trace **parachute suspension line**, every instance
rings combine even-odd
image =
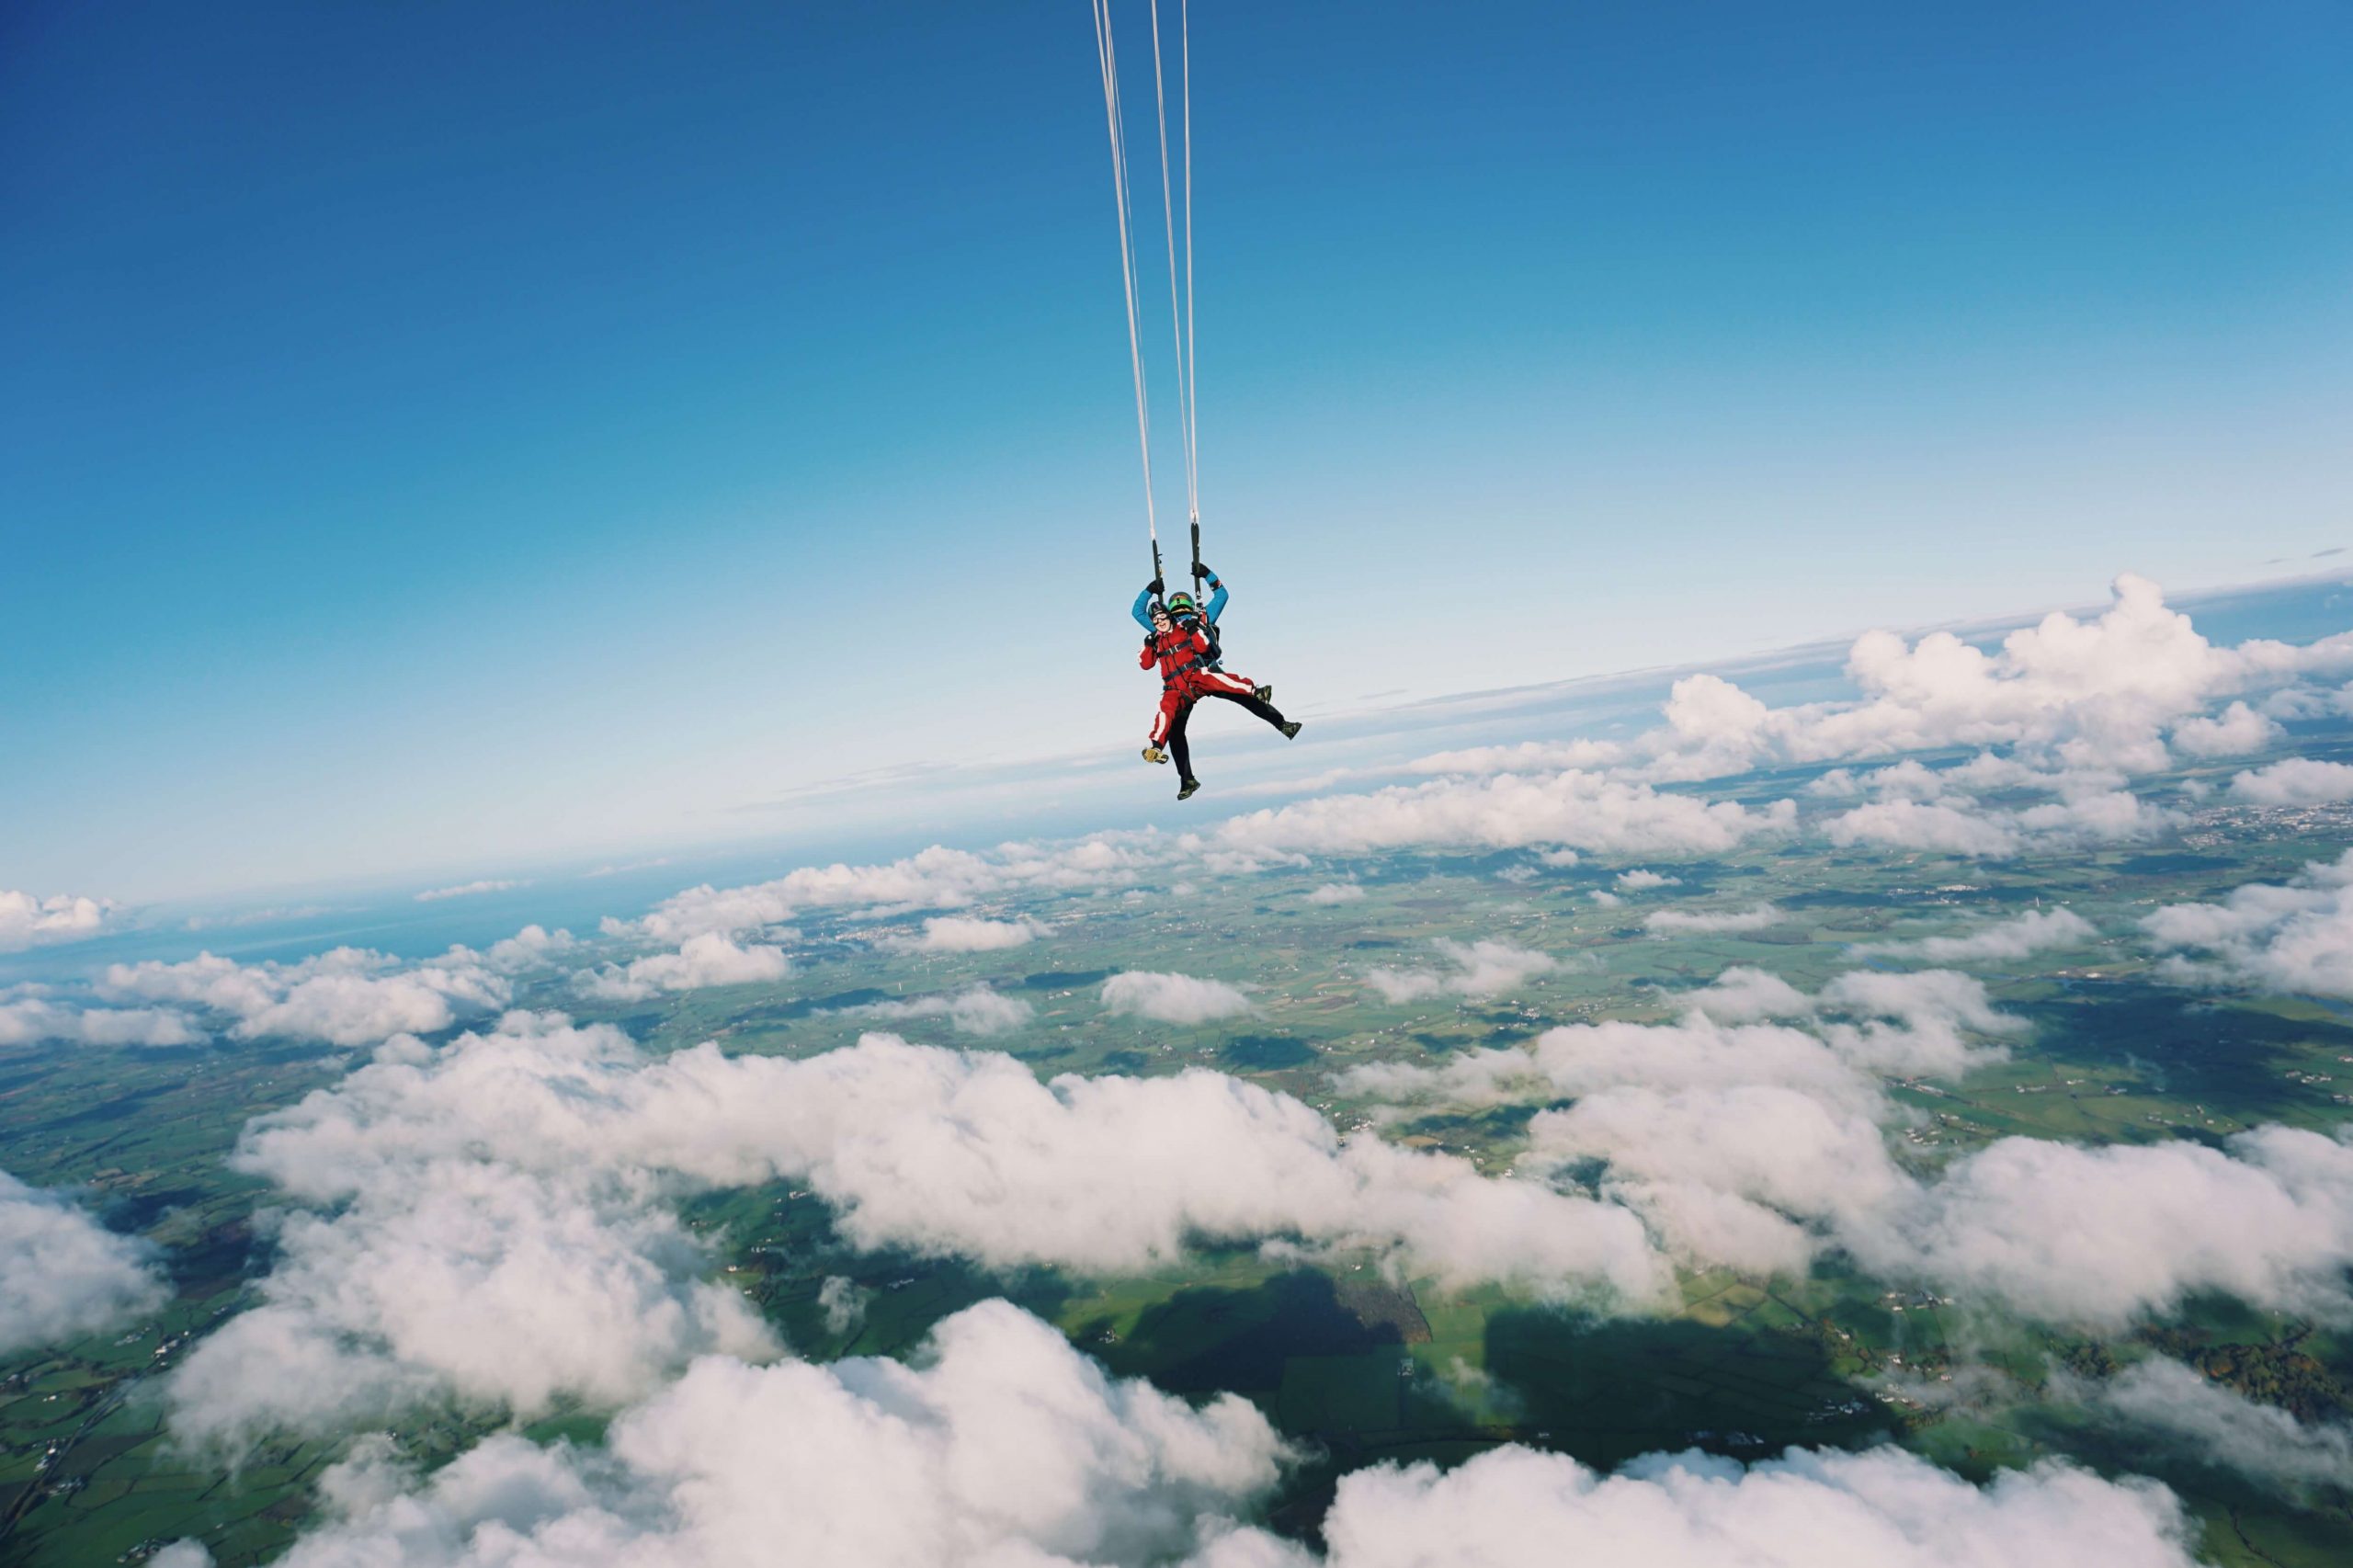
[[[1177,382],[1179,431],[1186,478],[1193,562],[1200,562],[1197,442],[1191,353],[1192,331],[1192,280],[1188,0],[1180,0],[1180,85],[1183,139],[1185,266],[1182,300],[1180,303],[1172,182],[1170,176],[1158,0],[1150,3],[1159,153],[1171,307],[1172,337]],[[1197,574],[1194,589],[1198,595],[1202,585]]]
[[[1162,575],[1161,553],[1157,537],[1150,445],[1150,417],[1138,323],[1138,279],[1133,256],[1130,191],[1109,0],[1092,0],[1107,109],[1107,122],[1110,142],[1123,278],[1135,391],[1148,523],[1155,580]]]
[[[1186,386],[1186,432],[1188,499],[1191,525],[1192,562],[1197,566],[1201,562],[1198,492],[1198,408],[1194,355],[1194,338],[1191,149],[1189,99],[1189,0],[1179,0],[1184,187],[1185,277],[1185,347],[1183,370]],[[1196,576],[1196,596],[1201,589],[1200,578]]]

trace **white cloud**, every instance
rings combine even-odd
[[[2345,1272],[2353,1263],[2353,1148],[2317,1134],[2271,1126],[2233,1138],[2225,1153],[2190,1142],[2089,1148],[2025,1138],[2001,1139],[1922,1184],[1887,1157],[1879,1130],[1900,1117],[1880,1087],[1882,1075],[1954,1077],[2002,1053],[1997,1039],[2023,1026],[1992,1007],[1981,982],[1951,971],[1843,973],[1812,998],[1750,971],[1690,997],[1690,1010],[1675,1024],[1583,1023],[1549,1030],[1523,1048],[1461,1053],[1438,1068],[1374,1065],[1342,1075],[1344,1089],[1378,1097],[1474,1106],[1518,1098],[1574,1097],[1576,1105],[1530,1123],[1530,1157],[1540,1168],[1597,1158],[1609,1164],[1605,1193],[1637,1208],[1672,1248],[1691,1256],[1756,1269],[1798,1268],[1823,1244],[1839,1244],[1881,1278],[1917,1279],[2039,1318],[2120,1326],[2202,1291],[2224,1292],[2271,1309],[2353,1321]],[[1728,1020],[1768,1016],[1804,1017],[1805,1027]]]
[[[1665,711],[1666,726],[1639,739],[1630,750],[1649,755],[1653,778],[1691,779],[1725,776],[1766,766],[1858,759],[1956,745],[2005,746],[2070,767],[2101,767],[2146,773],[2169,763],[2163,732],[2195,721],[2218,700],[2353,665],[2353,633],[2302,647],[2258,641],[2231,650],[2214,647],[2144,579],[2126,574],[2117,580],[2109,609],[2088,623],[2059,612],[2009,636],[1990,654],[1947,632],[1932,632],[1913,644],[1886,631],[1868,632],[1853,645],[1847,668],[1862,699],[1772,709],[1720,677],[1699,674],[1677,682]],[[2212,729],[2192,728],[2188,744],[2235,743],[2251,726],[2227,711]]]
[[[1676,1023],[1649,1025],[1615,1020],[1555,1027],[1523,1046],[1459,1053],[1436,1069],[1392,1063],[1353,1069],[1339,1077],[1343,1087],[1372,1096],[1478,1106],[1512,1099],[1590,1096],[1619,1085],[1660,1091],[1767,1084],[1800,1089],[1831,1105],[1884,1118],[1880,1074],[1952,1077],[2006,1053],[1987,1038],[2017,1033],[2021,1022],[1993,1008],[1980,982],[1951,971],[1842,974],[1813,998],[1756,970],[1733,969],[1711,986],[1685,997],[1688,1012]],[[1802,1017],[1807,1027],[1749,1022],[1762,1017]]]
[[[1631,869],[1620,873],[1615,881],[1620,888],[1629,892],[1651,891],[1661,887],[1679,885],[1682,879],[1643,869]]]
[[[1597,906],[1607,909],[1621,906],[1624,901],[1621,896],[1605,890],[1596,889],[1589,892],[1587,896]]]
[[[2280,725],[2268,717],[2249,708],[2245,701],[2234,701],[2218,717],[2188,720],[2177,726],[2171,736],[2173,746],[2187,756],[2201,758],[2245,755],[2258,752],[2279,743],[2285,733]]]
[[[659,993],[778,982],[788,976],[791,966],[781,948],[767,946],[743,946],[716,932],[688,937],[676,952],[655,954],[631,961],[625,966],[608,964],[576,976],[575,984],[582,994],[598,1000],[626,1002],[644,1000]]]
[[[2179,954],[2203,954],[2202,960],[2177,956],[2161,971],[2191,983],[2237,983],[2288,994],[2353,997],[2353,850],[2332,863],[2312,863],[2289,884],[2251,883],[2234,890],[2222,903],[2168,905],[2147,916],[2141,925],[2155,947]]]
[[[1785,831],[1794,823],[1795,804],[1784,801],[1761,810],[1654,791],[1648,785],[1571,770],[1541,778],[1508,774],[1475,780],[1448,778],[1358,794],[1324,797],[1232,818],[1216,829],[1215,843],[1228,850],[1255,855],[1352,855],[1407,847],[1518,848],[1553,845],[1584,850],[1662,855],[1721,853],[1760,833]]]
[[[1004,921],[967,916],[940,916],[924,920],[921,936],[889,938],[889,945],[908,951],[944,952],[974,952],[1001,950],[1026,945],[1048,934],[1049,928],[1042,922],[1027,916]]]
[[[1553,1165],[1599,1157],[1611,1166],[1608,1192],[1636,1208],[1679,1254],[1750,1272],[1802,1274],[1816,1250],[1816,1238],[1784,1214],[1852,1223],[1894,1201],[1904,1180],[1887,1154],[1879,1123],[1869,1114],[1839,1109],[1798,1089],[1754,1084],[1667,1091],[1623,1085],[1586,1096],[1566,1110],[1540,1113],[1529,1129],[1532,1154]]]
[[[1356,881],[1322,884],[1307,895],[1307,902],[1316,904],[1330,905],[1364,900],[1368,895],[1363,886]]]
[[[1991,816],[1975,808],[1975,802],[1958,797],[1945,801],[1925,802],[1909,800],[1887,800],[1865,803],[1828,821],[1823,828],[1830,842],[1844,848],[1864,842],[1887,846],[1977,857],[2006,858],[2019,852],[2020,835],[2006,818]]]
[[[151,1263],[153,1249],[144,1242],[111,1233],[62,1196],[30,1187],[0,1171],[0,1355],[100,1332],[160,1310],[169,1294]]]
[[[1138,1016],[1170,1024],[1194,1025],[1250,1013],[1254,1007],[1245,994],[1227,983],[1179,974],[1148,971],[1125,971],[1104,981],[1100,995],[1107,1012]]]
[[[2353,1427],[2340,1421],[2306,1425],[2286,1410],[2252,1401],[2190,1368],[2160,1357],[2137,1362],[2111,1379],[2097,1382],[2063,1375],[2054,1380],[2054,1392],[2086,1405],[2111,1423],[2129,1427],[2144,1441],[2152,1437],[2172,1443],[2195,1461],[2234,1471],[2295,1500],[2317,1489],[2353,1490]]]
[[[860,1568],[1165,1563],[1189,1551],[1273,1486],[1285,1449],[1265,1416],[1238,1395],[1222,1394],[1197,1409],[1139,1381],[1113,1381],[1048,1325],[1002,1301],[985,1302],[942,1321],[914,1365],[877,1358],[754,1367],[721,1357],[700,1360],[678,1382],[619,1417],[601,1449],[540,1445],[501,1434],[424,1477],[368,1449],[321,1481],[331,1512],[279,1560],[291,1568],[516,1568],[526,1562],[577,1568],[727,1568],[754,1562],[858,1564]]]
[[[165,1047],[195,1043],[204,1037],[185,1016],[167,1009],[82,1009],[30,995],[11,1001],[0,1000],[0,1047],[49,1040],[103,1046]]]
[[[560,929],[551,933],[536,923],[522,927],[515,936],[494,942],[484,954],[485,961],[502,972],[512,973],[551,963],[578,945],[569,931]]]
[[[41,899],[27,892],[0,889],[0,952],[15,951],[43,944],[80,940],[99,935],[115,908],[111,901],[59,894]]]
[[[1782,913],[1769,903],[1762,903],[1743,911],[1689,912],[1676,910],[1657,910],[1645,918],[1645,928],[1659,934],[1745,932],[1765,928],[1780,923],[1784,918]]]
[[[1021,888],[1072,890],[1125,883],[1152,864],[1150,834],[1100,834],[1058,847],[1011,842],[983,855],[934,845],[914,856],[882,865],[801,868],[773,881],[727,889],[700,886],[673,895],[631,927],[655,941],[672,942],[704,934],[734,935],[784,923],[806,909],[862,908],[911,912],[926,908],[959,908]]]
[[[843,1276],[830,1276],[822,1282],[817,1300],[824,1313],[828,1333],[837,1336],[850,1333],[863,1322],[867,1297],[850,1278]]]
[[[1858,1229],[1845,1239],[1865,1266],[1894,1278],[1909,1273],[1958,1292],[1994,1297],[2038,1318],[2118,1326],[2204,1291],[2224,1292],[2264,1307],[2343,1320],[2353,1317],[2344,1273],[2353,1263],[2353,1152],[2335,1139],[2292,1129],[2267,1126],[2232,1138],[2227,1153],[2188,1142],[2089,1148],[2028,1138],[2006,1138],[1955,1163],[1938,1180],[1889,1212],[1882,1226]]]
[[[1400,1004],[1442,993],[1484,998],[1518,989],[1532,977],[1558,967],[1551,955],[1493,939],[1466,944],[1440,937],[1432,945],[1455,966],[1453,972],[1400,971],[1378,967],[1368,971],[1365,980],[1391,1004]]]
[[[909,1000],[870,1003],[839,1010],[843,1015],[889,1022],[943,1017],[960,1032],[984,1037],[998,1035],[1025,1026],[1034,1017],[1035,1009],[1029,1002],[1002,994],[985,985],[974,985],[960,992]]]
[[[2265,806],[2289,806],[2353,801],[2353,765],[2295,757],[2233,776],[2228,793],[2234,802]]]
[[[371,1043],[399,1033],[424,1033],[448,1028],[463,1017],[485,1014],[504,1006],[511,994],[510,983],[469,949],[454,948],[442,957],[407,969],[385,954],[340,947],[299,963],[244,965],[206,952],[188,961],[108,965],[98,986],[102,994],[119,999],[138,998],[203,1009],[233,1019],[230,1033],[240,1039],[283,1037],[351,1046]]]
[[[525,881],[479,880],[461,884],[423,891],[414,895],[415,902],[434,902],[454,898],[476,896],[529,887],[530,883]]]
[[[2031,910],[2013,919],[1992,923],[1963,936],[1928,937],[1915,942],[1874,944],[1858,951],[1916,957],[1938,963],[2021,959],[2048,950],[2085,946],[2097,938],[2097,928],[2069,909],[2056,908],[2049,910]]]
[[[1377,1466],[1343,1476],[1323,1529],[1328,1543],[1326,1568],[1413,1568],[1438,1563],[1526,1568],[1569,1562],[1649,1564],[1661,1568],[1777,1568],[1794,1563],[1915,1568],[2191,1568],[2193,1528],[2172,1493],[2137,1477],[2116,1482],[2047,1460],[2023,1471],[2006,1471],[1984,1490],[1911,1454],[1886,1446],[1861,1453],[1799,1449],[1750,1467],[1696,1452],[1643,1456],[1604,1476],[1568,1457],[1515,1447],[1497,1449],[1445,1471],[1429,1463]]]
[[[306,1205],[281,1223],[275,1267],[257,1286],[263,1303],[232,1319],[187,1356],[166,1386],[175,1427],[188,1437],[233,1448],[277,1428],[318,1432],[378,1421],[447,1392],[470,1403],[507,1408],[528,1418],[568,1395],[608,1407],[644,1394],[694,1356],[719,1349],[753,1357],[774,1349],[759,1317],[736,1293],[700,1280],[708,1255],[659,1202],[653,1172],[595,1149],[563,1150],[547,1124],[588,1112],[568,1097],[597,1095],[640,1059],[625,1035],[609,1028],[571,1028],[558,1016],[516,1014],[436,1053],[410,1038],[392,1041],[343,1084],[249,1124],[231,1163]]]
[[[279,1263],[259,1288],[264,1301],[194,1349],[171,1382],[176,1427],[229,1443],[277,1426],[310,1431],[377,1419],[438,1391],[527,1411],[564,1394],[605,1403],[633,1396],[693,1354],[757,1346],[759,1324],[735,1295],[701,1280],[708,1258],[658,1202],[665,1195],[784,1179],[807,1186],[834,1208],[839,1233],[854,1245],[967,1257],[983,1266],[1125,1273],[1167,1265],[1198,1242],[1367,1252],[1455,1283],[1489,1279],[1557,1297],[1649,1304],[1671,1279],[1632,1214],[1534,1183],[1483,1177],[1469,1161],[1340,1134],[1303,1102],[1198,1069],[1161,1079],[1038,1077],[1015,1057],[915,1047],[884,1035],[809,1059],[724,1055],[710,1044],[651,1059],[611,1027],[573,1028],[554,1015],[509,1014],[494,1031],[464,1035],[438,1051],[396,1040],[338,1085],[252,1124],[233,1161],[305,1209],[282,1227]]]

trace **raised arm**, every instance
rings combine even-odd
[[[1217,621],[1229,597],[1228,591],[1216,575],[1204,568],[1202,575],[1212,593],[1203,612],[1206,620],[1213,624]]]
[[[1163,579],[1155,578],[1139,593],[1131,608],[1132,617],[1149,634],[1153,630],[1150,608],[1154,599],[1164,588]]]

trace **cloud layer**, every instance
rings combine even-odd
[[[442,959],[409,968],[382,953],[342,947],[298,963],[244,965],[207,952],[180,963],[110,964],[98,983],[102,995],[161,1002],[215,1015],[239,1039],[281,1037],[351,1047],[371,1043],[399,1033],[427,1033],[448,1028],[463,1017],[483,1016],[505,1006],[512,992],[508,979],[485,956],[456,948]]]
[[[103,1331],[159,1310],[169,1294],[151,1263],[153,1249],[142,1242],[108,1231],[82,1209],[59,1195],[30,1187],[0,1171],[0,1355]]]
[[[1483,1177],[1467,1161],[1340,1135],[1302,1102],[1204,1070],[1155,1079],[1062,1077],[1043,1084],[1015,1058],[917,1047],[884,1035],[806,1060],[724,1056],[710,1045],[649,1060],[618,1029],[519,1013],[438,1050],[396,1040],[342,1084],[253,1124],[234,1161],[310,1210],[287,1221],[263,1301],[188,1356],[173,1384],[180,1428],[231,1441],[273,1426],[335,1427],[446,1389],[475,1402],[535,1410],[563,1392],[610,1403],[708,1349],[756,1355],[764,1336],[740,1300],[700,1278],[709,1262],[665,1207],[672,1194],[784,1179],[804,1184],[831,1204],[847,1240],[1009,1267],[1041,1264],[1096,1273],[1133,1273],[1178,1259],[1196,1240],[1370,1251],[1450,1280],[1494,1280],[1596,1301],[1657,1301],[1670,1285],[1663,1264],[1630,1212],[1536,1184]]]

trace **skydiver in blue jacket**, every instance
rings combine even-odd
[[[1173,755],[1180,773],[1179,801],[1189,798],[1200,786],[1190,771],[1187,724],[1195,703],[1202,697],[1218,697],[1236,703],[1291,738],[1302,726],[1284,718],[1269,702],[1272,688],[1224,672],[1214,629],[1229,595],[1215,574],[1197,566],[1196,574],[1206,579],[1213,594],[1205,608],[1183,593],[1168,596],[1165,604],[1155,602],[1165,587],[1159,577],[1144,586],[1131,611],[1147,633],[1139,665],[1147,670],[1158,665],[1164,680],[1163,695],[1143,756],[1148,762],[1164,763]]]

